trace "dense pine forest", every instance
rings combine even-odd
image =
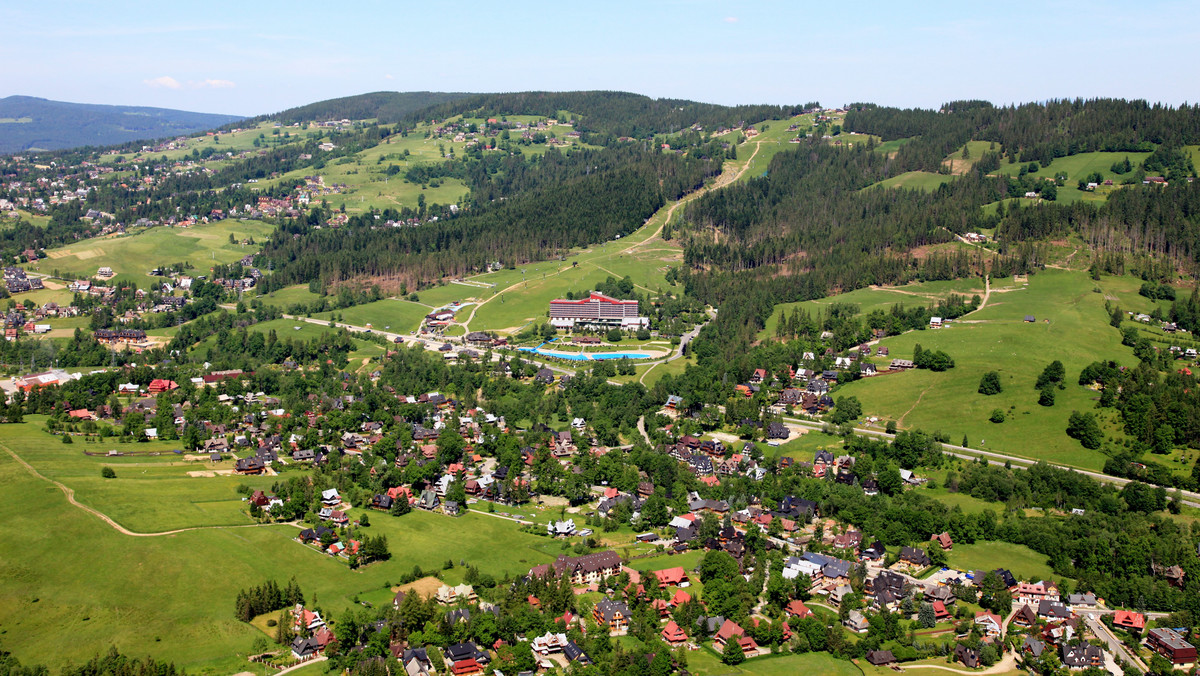
[[[629,147],[596,153],[560,153],[552,150],[495,183],[481,175],[476,180],[494,194],[513,193],[512,182],[525,187],[508,198],[481,205],[464,215],[442,221],[435,227],[401,228],[381,227],[372,215],[351,218],[345,228],[317,229],[295,222],[282,227],[263,250],[263,257],[273,265],[276,272],[264,281],[263,289],[272,289],[319,279],[322,287],[361,277],[396,279],[410,286],[485,269],[493,261],[511,265],[560,255],[571,248],[604,241],[635,231],[667,201],[699,188],[705,178],[720,172],[719,160],[644,151]]]
[[[1184,105],[1177,108],[1137,100],[1097,99],[1090,100],[1074,99],[998,107],[984,101],[961,101],[945,104],[941,110],[901,109],[854,103],[845,116],[844,130],[878,135],[885,141],[919,136],[919,141],[901,146],[893,162],[896,173],[913,170],[938,171],[943,159],[970,140],[994,141],[1000,145],[1001,152],[1017,161],[1050,164],[1053,159],[1091,151],[1152,151],[1159,145],[1173,147],[1200,142],[1200,107]]]
[[[643,138],[657,134],[674,133],[696,125],[707,131],[720,127],[730,128],[743,124],[753,124],[763,120],[787,118],[817,106],[815,102],[802,106],[782,106],[760,105],[726,106],[671,99],[655,99],[631,93],[607,91],[583,92],[531,92],[478,95],[433,107],[409,115],[405,120],[410,124],[421,120],[442,119],[458,115],[471,114],[480,117],[492,117],[517,114],[542,116],[554,118],[565,112],[576,124],[576,129],[585,133],[583,141],[599,145],[608,145],[618,137]]]

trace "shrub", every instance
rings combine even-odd
[[[982,377],[979,385],[978,392],[987,396],[998,394],[1002,392],[1002,387],[999,374],[995,371],[990,371],[985,373]]]
[[[107,479],[116,478],[115,470],[111,467],[106,466],[101,469],[101,476]]]
[[[1000,409],[994,409],[990,415],[989,420],[994,423],[1002,423],[1006,420],[1006,416],[1004,412]]]

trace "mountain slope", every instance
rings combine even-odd
[[[159,108],[70,103],[25,96],[10,96],[0,100],[0,152],[9,153],[27,150],[55,150],[83,146],[103,146],[144,139],[153,139],[188,134],[220,126],[243,118],[238,116],[201,113]]]

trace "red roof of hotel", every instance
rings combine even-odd
[[[594,302],[603,302],[615,304],[637,304],[638,300],[621,300],[610,297],[598,292],[593,291],[588,298],[575,300],[559,299],[552,300],[551,303],[574,304],[584,304]]]

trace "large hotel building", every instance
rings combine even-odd
[[[618,300],[597,292],[592,292],[588,298],[576,300],[555,299],[550,302],[550,324],[557,328],[593,327],[602,328],[637,328],[649,325],[649,318],[638,316],[639,305],[637,300]]]

